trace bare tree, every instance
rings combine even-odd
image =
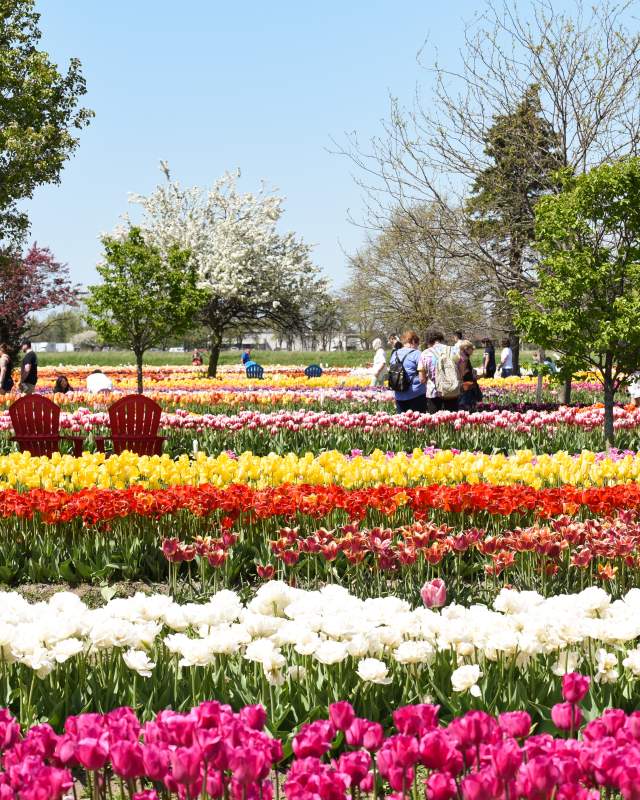
[[[425,222],[415,211],[427,204],[438,206],[450,257],[471,266],[485,277],[483,290],[492,292],[497,316],[502,317],[505,330],[511,325],[506,293],[514,287],[526,294],[533,282],[518,280],[525,272],[516,264],[515,275],[504,257],[504,248],[496,248],[475,234],[466,217],[454,210],[464,207],[472,185],[491,164],[485,149],[485,136],[496,118],[512,113],[533,85],[539,92],[542,116],[557,134],[562,164],[579,174],[609,159],[637,153],[640,141],[640,34],[630,30],[634,0],[613,3],[606,0],[593,7],[577,0],[572,11],[556,11],[551,0],[533,0],[525,13],[515,0],[486,0],[483,10],[466,27],[458,65],[443,65],[436,60],[427,70],[432,82],[427,92],[418,87],[412,108],[403,108],[397,98],[391,96],[389,114],[381,134],[365,144],[354,134],[337,149],[357,166],[357,178],[366,202],[365,226],[383,230],[399,209],[420,232]],[[425,46],[418,57],[424,66]]]
[[[458,327],[470,328],[478,325],[484,317],[483,304],[476,302],[479,294],[475,280],[470,282],[473,266],[449,256],[450,247],[441,218],[440,208],[433,206],[412,209],[411,220],[400,210],[376,237],[371,236],[365,247],[350,259],[351,280],[345,289],[347,304],[357,311],[365,308],[375,321],[371,328],[379,332],[391,333],[412,326],[420,332],[435,324],[451,330]],[[414,224],[413,219],[419,221],[419,228]]]

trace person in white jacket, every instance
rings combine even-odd
[[[374,356],[372,370],[371,386],[379,386],[383,385],[387,372],[387,364],[386,355],[382,345],[382,341],[380,338],[376,338],[372,344],[374,351]]]
[[[87,392],[89,393],[96,394],[102,392],[109,392],[112,390],[113,386],[111,379],[99,369],[96,369],[87,376],[86,383]]]

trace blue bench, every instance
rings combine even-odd
[[[248,378],[263,379],[264,371],[263,367],[255,362],[254,364],[247,365],[246,372],[246,377]]]
[[[317,378],[322,376],[323,372],[322,368],[316,364],[312,364],[307,367],[304,371],[305,375],[309,378]]]

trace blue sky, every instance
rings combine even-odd
[[[479,3],[466,0],[439,3],[432,0],[324,0],[320,2],[238,0],[234,3],[205,0],[37,0],[44,47],[59,65],[76,55],[81,61],[89,90],[84,102],[97,114],[82,135],[80,147],[63,172],[60,185],[40,188],[27,206],[32,222],[32,238],[69,264],[74,279],[86,284],[96,280],[94,266],[100,255],[99,233],[111,230],[127,207],[128,192],[148,192],[160,181],[159,160],[168,159],[173,175],[185,184],[207,185],[226,170],[242,168],[242,188],[254,188],[262,178],[286,197],[284,225],[315,245],[314,260],[339,286],[346,278],[344,250],[352,252],[362,240],[364,232],[347,221],[348,209],[357,217],[363,206],[348,161],[330,153],[331,137],[341,139],[345,131],[357,131],[361,140],[377,133],[387,110],[389,91],[410,103],[417,82],[428,80],[415,58],[426,36],[437,47],[442,61],[455,62],[462,37],[463,20],[471,18]]]

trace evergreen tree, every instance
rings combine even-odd
[[[540,197],[557,189],[556,174],[563,166],[559,137],[542,115],[538,86],[531,86],[513,113],[496,117],[493,124],[485,133],[485,154],[490,162],[473,183],[471,195],[466,205],[472,234],[491,257],[492,268],[489,277],[496,299],[497,310],[511,336],[514,353],[514,369],[518,367],[519,341],[514,332],[507,295],[510,291],[523,292],[535,285],[535,256],[531,246],[534,239],[535,205]]]

